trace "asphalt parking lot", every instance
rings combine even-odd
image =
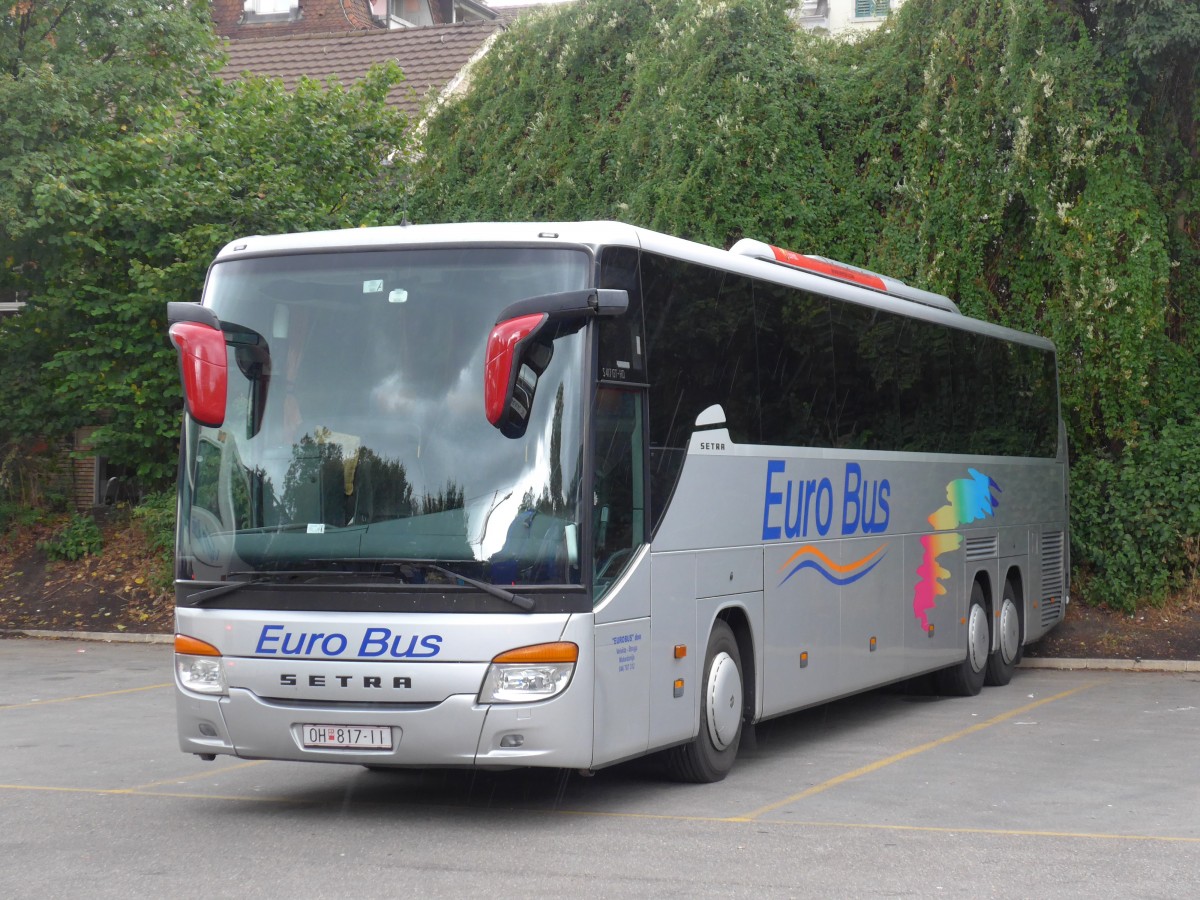
[[[0,897],[329,897],[466,896],[835,897],[1190,897],[1200,893],[1200,674],[1020,669],[1011,685],[965,700],[879,691],[759,725],[728,780],[695,787],[663,781],[652,761],[640,761],[585,776],[561,771],[372,773],[360,768],[249,761],[225,757],[206,763],[177,751],[168,645],[111,644],[65,640],[0,639]]]

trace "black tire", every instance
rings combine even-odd
[[[668,771],[677,780],[694,783],[712,783],[724,779],[734,764],[743,731],[744,705],[744,688],[739,650],[732,631],[724,621],[717,620],[710,635],[704,661],[699,730],[698,735],[692,742],[667,751],[665,760]]]
[[[989,656],[984,683],[991,686],[1007,685],[1011,680],[1014,670],[1022,655],[1023,627],[1015,591],[1010,582],[1005,581],[997,624],[999,638],[996,649]]]
[[[980,693],[984,683],[991,644],[991,630],[981,585],[977,581],[973,586],[967,615],[966,656],[961,663],[936,673],[939,693],[955,696],[974,696]]]

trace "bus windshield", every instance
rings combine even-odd
[[[488,335],[500,311],[519,299],[588,287],[589,254],[573,249],[477,247],[296,254],[220,262],[210,272],[204,303],[219,317],[227,348],[228,390],[224,423],[215,429],[187,420],[182,478],[179,577],[203,582],[251,579],[272,572],[379,572],[385,566],[408,583],[443,583],[447,571],[491,585],[579,584],[578,533],[584,386],[582,333],[560,337],[539,384],[528,428],[520,440],[507,438],[489,424],[484,411],[484,355]]]

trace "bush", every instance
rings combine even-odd
[[[103,536],[96,522],[90,515],[74,513],[65,528],[49,540],[38,543],[38,548],[44,551],[51,560],[77,560],[87,556],[99,555],[103,547]]]
[[[148,494],[139,506],[132,509],[132,514],[147,539],[151,550],[168,555],[173,554],[176,517],[176,495],[172,490]]]
[[[1089,601],[1132,613],[1139,599],[1161,604],[1169,591],[1180,588],[1196,564],[1189,556],[1200,539],[1200,423],[1165,425],[1156,438],[1127,449],[1119,459],[1093,456],[1076,460],[1072,472],[1072,548],[1089,586]]]
[[[0,499],[0,533],[7,531],[10,527],[23,528],[34,524],[41,518],[41,510],[13,501]]]
[[[161,590],[169,589],[173,581],[173,561],[176,519],[176,495],[172,490],[149,494],[141,504],[132,510],[133,519],[144,535],[151,550],[156,554],[159,563],[152,576],[152,585]]]

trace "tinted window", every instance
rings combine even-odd
[[[599,326],[599,349],[598,372],[601,381],[646,384],[645,343],[641,294],[638,272],[639,253],[636,249],[616,247],[606,249],[601,257],[599,288],[625,290],[629,298],[628,312],[618,317],[601,319]]]
[[[760,441],[764,443],[803,446],[833,446],[832,423],[836,421],[835,403],[834,338],[829,302],[824,298],[765,282],[754,284],[761,399]]]
[[[641,286],[645,317],[648,368],[650,372],[650,461],[652,526],[656,525],[677,479],[697,416],[711,405],[722,405],[730,435],[735,441],[752,443],[759,441],[757,384],[752,285],[750,280],[712,269],[643,253],[641,269]]]
[[[1053,355],[1031,347],[851,303],[835,302],[778,285],[758,284],[755,291],[760,357],[759,383],[762,394],[762,442],[769,444],[894,451],[1026,456],[1054,456],[1057,436],[1057,398]]]
[[[631,318],[644,328],[650,400],[651,523],[656,526],[679,474],[697,415],[713,403],[723,406],[730,435],[736,442],[891,451],[1053,457],[1057,446],[1057,387],[1053,353],[933,322],[649,254],[641,254],[638,316],[631,291]],[[627,348],[631,338],[615,330],[603,347]]]

